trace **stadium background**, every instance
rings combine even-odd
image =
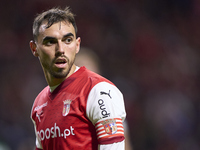
[[[32,38],[32,22],[35,14],[52,7],[59,6],[63,8],[67,5],[71,6],[73,12],[77,15],[76,18],[78,29],[78,34],[82,39],[82,46],[92,48],[100,58],[101,68],[103,75],[114,82],[120,89],[124,93],[127,113],[127,120],[129,127],[131,142],[135,150],[200,150],[200,103],[199,80],[200,74],[199,70],[200,42],[200,0],[146,0],[86,0],[82,1],[78,0],[22,0],[16,1],[12,0],[2,2],[0,6],[1,13],[0,14],[1,21],[0,26],[0,71],[1,75],[0,82],[0,141],[1,145],[6,145],[13,150],[30,150],[34,143],[35,137],[32,123],[30,119],[30,110],[35,97],[38,93],[46,84],[39,62],[35,57],[33,57],[29,48],[29,42]]]

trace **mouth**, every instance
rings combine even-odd
[[[67,63],[67,60],[64,58],[57,58],[55,62],[56,67],[61,68],[62,68],[66,67]]]

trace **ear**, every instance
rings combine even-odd
[[[80,49],[81,38],[79,36],[76,40],[76,53],[78,53]]]
[[[29,44],[30,44],[30,48],[34,56],[37,57],[39,56],[37,50],[37,45],[36,44],[32,39]]]

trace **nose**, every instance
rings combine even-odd
[[[64,54],[64,43],[60,42],[59,41],[56,45],[56,56],[59,56]]]

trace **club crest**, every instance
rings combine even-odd
[[[67,100],[63,101],[63,110],[62,114],[63,116],[67,116],[68,112],[69,114],[70,109],[70,105],[72,101],[73,100]]]
[[[104,127],[106,133],[110,135],[115,134],[117,132],[117,128],[116,121],[115,119],[109,119],[104,121],[103,120],[102,124]]]

